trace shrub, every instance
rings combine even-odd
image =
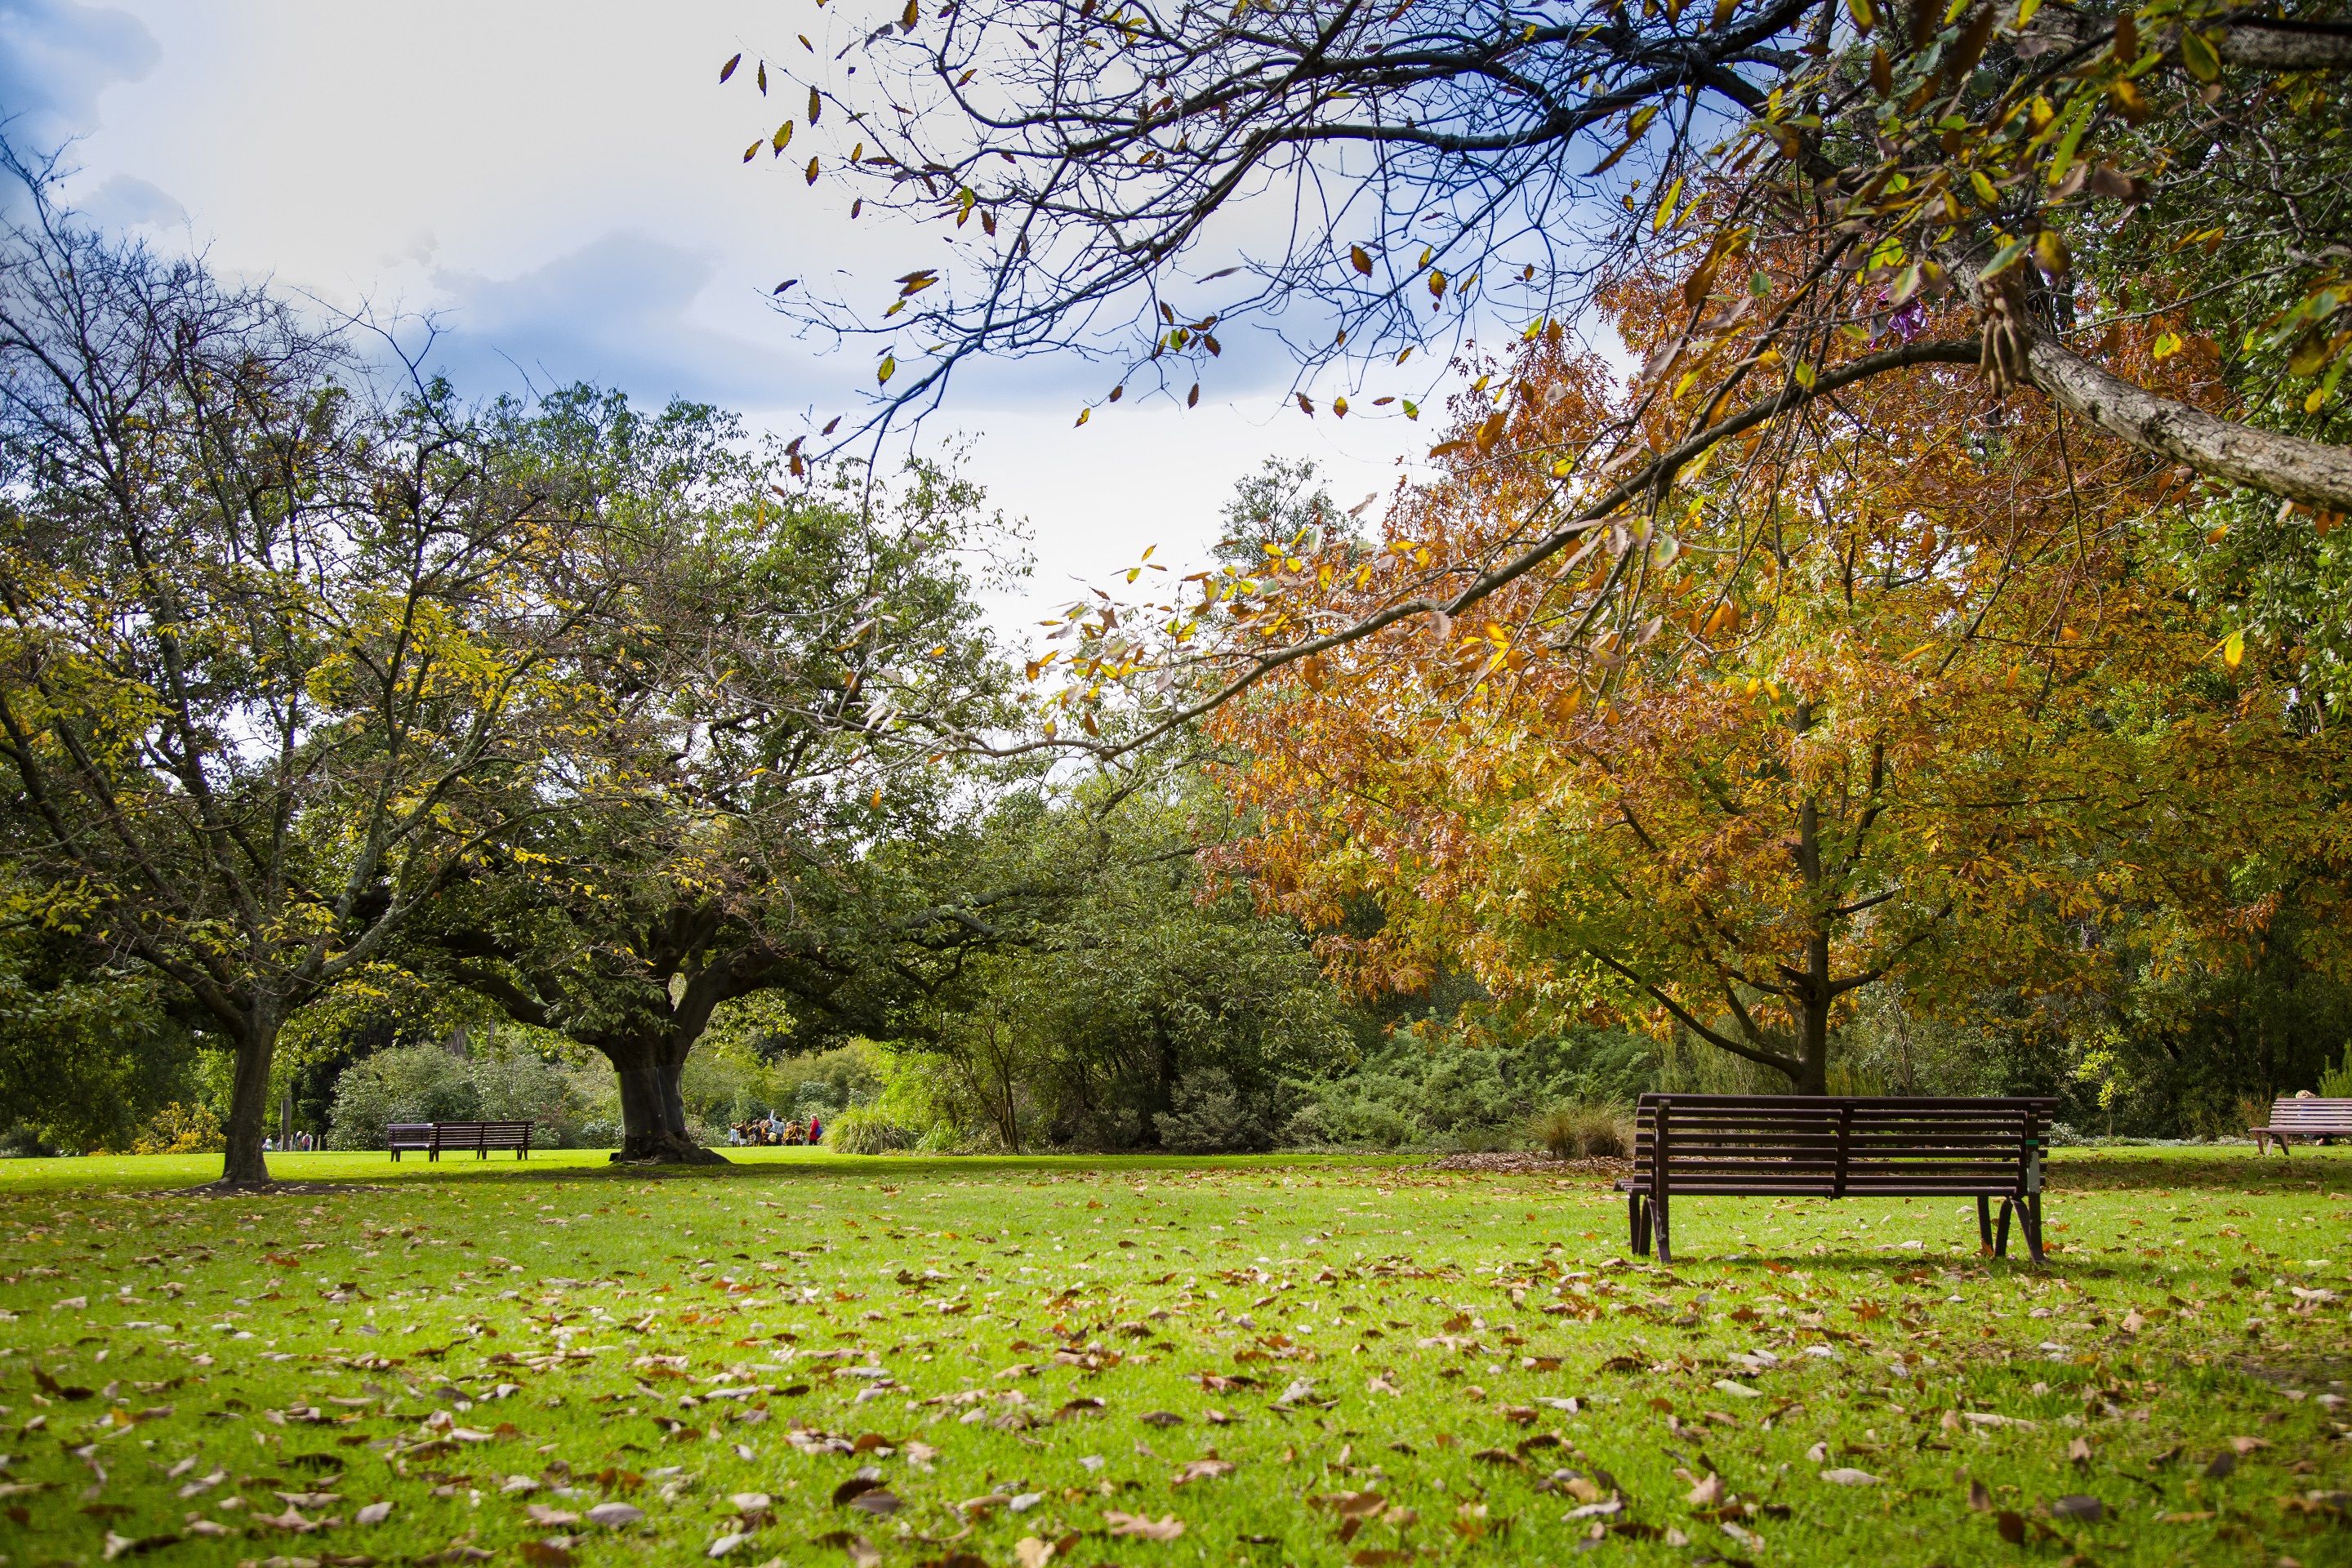
[[[824,1144],[838,1152],[853,1154],[879,1154],[908,1148],[913,1142],[907,1130],[883,1112],[869,1107],[856,1107],[841,1112],[837,1118],[824,1124]]]
[[[382,1149],[389,1123],[482,1120],[530,1121],[534,1146],[577,1147],[593,1113],[591,1087],[596,1079],[610,1075],[570,1070],[527,1049],[504,1049],[460,1059],[435,1043],[380,1050],[350,1065],[335,1081],[327,1146],[349,1150]]]
[[[1633,1146],[1634,1128],[1630,1111],[1621,1103],[1577,1104],[1554,1105],[1533,1121],[1530,1130],[1537,1142],[1557,1159],[1622,1157],[1630,1153]]]
[[[381,1150],[390,1123],[478,1120],[481,1102],[466,1062],[434,1043],[379,1051],[354,1062],[337,1079],[330,1118],[329,1147],[345,1150]]]
[[[1206,1068],[1186,1074],[1176,1086],[1174,1110],[1157,1114],[1154,1120],[1164,1149],[1179,1153],[1257,1152],[1272,1147],[1273,1138],[1258,1109],[1245,1102],[1228,1074],[1220,1068]]]
[[[2237,1106],[2236,1125],[2230,1131],[2234,1138],[2246,1138],[2251,1129],[2266,1127],[2270,1124],[2272,1106],[2271,1101],[2258,1097],[2248,1095],[2240,1097]]]
[[[2324,1098],[2352,1098],[2352,1043],[2347,1043],[2341,1064],[2324,1068],[2316,1084],[2316,1093]],[[2261,1124],[2249,1122],[2249,1126]]]
[[[162,1110],[136,1136],[132,1151],[139,1154],[217,1152],[226,1151],[226,1134],[211,1105],[202,1101],[187,1106],[174,1100]]]

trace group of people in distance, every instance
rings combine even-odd
[[[316,1134],[307,1131],[297,1131],[283,1139],[265,1135],[264,1152],[315,1152],[320,1145]]]
[[[766,1118],[753,1120],[733,1125],[730,1130],[730,1143],[734,1146],[799,1146],[818,1144],[823,1139],[823,1127],[820,1116],[813,1111],[804,1121],[780,1119],[772,1112]]]

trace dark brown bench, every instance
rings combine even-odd
[[[387,1146],[393,1161],[397,1162],[404,1150],[425,1151],[429,1161],[436,1161],[442,1152],[475,1151],[484,1160],[492,1149],[513,1149],[519,1160],[528,1156],[533,1122],[527,1121],[391,1124],[387,1129]]]
[[[1637,1101],[1633,1174],[1616,1184],[1628,1197],[1633,1248],[1646,1256],[1654,1231],[1660,1260],[1671,1264],[1670,1215],[1674,1197],[1690,1195],[1818,1197],[1881,1196],[1975,1197],[1981,1244],[2005,1257],[2011,1216],[2015,1214],[2034,1262],[2042,1262],[2041,1211],[2042,1154],[2055,1100],[2049,1099],[1955,1099],[1651,1094]],[[1989,1205],[1996,1198],[2001,1204],[1997,1234]]]
[[[2352,1139],[2352,1100],[2341,1099],[2282,1097],[2276,1100],[2270,1113],[2269,1125],[2248,1130],[2257,1144],[2258,1155],[2266,1152],[2268,1142],[2276,1142],[2284,1156],[2289,1152],[2291,1140],[2297,1138],[2323,1140]]]

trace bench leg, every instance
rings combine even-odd
[[[1649,1205],[1650,1221],[1654,1232],[1657,1255],[1660,1264],[1672,1265],[1669,1221],[1669,1205],[1664,1194],[1654,1195]]]
[[[2006,1195],[2001,1199],[1994,1245],[1994,1256],[2006,1258],[2009,1231],[2014,1199]]]
[[[2040,1194],[2036,1192],[2030,1196],[2028,1202],[2030,1212],[2021,1211],[2020,1217],[2032,1262],[2039,1266],[2045,1262],[2042,1235]]]
[[[1644,1207],[1642,1194],[1629,1193],[1628,1199],[1629,1244],[1633,1256],[1646,1255],[1647,1248],[1644,1232]]]
[[[1976,1198],[1977,1215],[1979,1224],[1981,1249],[1990,1253],[1993,1244],[1989,1197],[1980,1194]]]

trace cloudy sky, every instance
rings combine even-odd
[[[829,267],[886,266],[871,217],[854,226],[783,166],[740,162],[745,142],[772,126],[756,100],[716,86],[717,66],[738,48],[768,55],[820,18],[811,0],[697,0],[661,5],[587,0],[418,0],[363,6],[345,0],[0,0],[0,100],[21,145],[75,140],[70,198],[94,218],[207,252],[214,264],[352,309],[432,313],[444,330],[435,361],[473,392],[592,378],[655,402],[677,394],[726,405],[787,433],[845,406],[869,360],[815,353],[766,308],[774,283]],[[1317,460],[1342,507],[1391,484],[1420,426],[1305,417],[1283,401],[1287,374],[1268,356],[1252,356],[1274,380],[1209,387],[1196,410],[1127,403],[1072,431],[1080,388],[1066,366],[1007,366],[960,387],[923,439],[971,437],[970,467],[1001,507],[1034,530],[1036,603],[1066,602],[1072,580],[1098,581],[1155,542],[1162,558],[1201,559],[1232,485],[1270,454]]]

